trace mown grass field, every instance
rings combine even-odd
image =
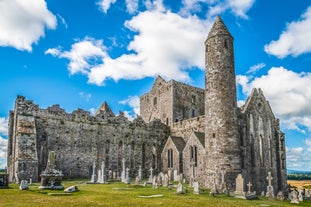
[[[10,184],[9,189],[0,189],[0,206],[12,206],[16,207],[21,206],[42,206],[46,207],[55,206],[85,206],[89,207],[94,206],[109,206],[113,207],[128,206],[145,206],[143,207],[166,206],[190,207],[201,206],[225,207],[236,206],[240,207],[247,206],[296,206],[286,201],[268,200],[264,197],[260,197],[259,200],[246,200],[229,197],[222,195],[210,196],[208,191],[203,192],[199,195],[193,194],[192,188],[189,188],[189,192],[186,194],[177,195],[175,187],[172,190],[162,187],[153,190],[151,186],[142,187],[142,186],[127,185],[122,183],[100,184],[86,184],[80,181],[64,181],[63,184],[65,188],[73,185],[77,185],[81,191],[72,193],[70,196],[54,195],[48,195],[48,193],[54,193],[63,194],[63,191],[59,190],[38,190],[39,183],[30,184],[30,189],[21,191],[17,184]],[[140,198],[141,195],[154,195],[157,194],[163,195],[163,197],[147,198]],[[305,201],[299,204],[299,206],[311,206],[311,202]],[[114,188],[135,188],[126,190],[116,189]]]

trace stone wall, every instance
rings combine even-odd
[[[193,131],[196,132],[204,132],[205,124],[205,116],[200,116],[198,117],[197,117],[189,119],[174,123],[171,127],[171,134],[174,136],[178,136],[183,137],[186,142],[189,139],[190,135]]]
[[[121,161],[124,156],[126,159],[126,167],[130,168],[131,177],[137,175],[137,171],[141,164],[143,170],[144,176],[147,176],[147,171],[152,166],[158,172],[161,166],[161,153],[164,145],[169,134],[169,129],[157,119],[147,124],[139,116],[131,123],[122,113],[116,117],[104,118],[96,116],[92,116],[87,112],[80,109],[76,110],[69,114],[67,113],[57,105],[45,109],[41,109],[36,105],[22,97],[17,97],[14,114],[16,115],[10,117],[10,123],[16,123],[9,135],[9,147],[8,151],[13,153],[8,155],[8,166],[9,174],[13,176],[9,180],[16,179],[17,183],[21,179],[27,179],[31,178],[37,182],[40,173],[45,169],[47,162],[48,151],[55,151],[57,156],[56,167],[64,173],[65,178],[90,178],[92,171],[92,164],[94,160],[98,168],[103,160],[106,164],[106,169],[120,173],[122,169]]]

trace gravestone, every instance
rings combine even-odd
[[[108,179],[111,180],[115,178],[113,178],[113,174],[112,170],[109,170],[108,173]]]
[[[117,179],[117,172],[115,170],[112,174],[112,179],[115,180]]]
[[[153,179],[152,184],[154,189],[158,188],[157,177],[158,176],[154,176]]]
[[[142,169],[140,164],[138,172],[138,176],[141,181],[142,178]]]
[[[101,168],[98,173],[98,181],[96,182],[103,184],[105,183],[105,163],[103,162],[102,161]]]
[[[277,195],[277,199],[283,201],[285,200],[285,197],[283,192],[281,191],[279,191]]]
[[[125,180],[124,183],[129,184],[130,182],[129,171],[131,170],[128,168],[126,168]]]
[[[274,197],[274,190],[271,182],[273,179],[272,175],[271,177],[271,172],[268,172],[267,181],[268,179],[268,184],[267,188],[266,197],[269,199],[273,199]]]
[[[199,187],[200,189],[199,183],[200,182],[196,181],[193,183],[194,189],[194,194],[199,194],[200,192]]]
[[[150,172],[149,181],[148,179],[149,183],[152,183],[153,181],[153,168],[151,167],[149,171],[150,171]]]
[[[169,181],[168,176],[166,173],[163,178],[163,183],[161,184],[165,187],[168,187]]]
[[[140,179],[138,175],[135,179],[135,185],[140,185]]]
[[[19,189],[22,190],[28,190],[29,188],[27,180],[22,180],[20,184],[20,185]]]
[[[290,192],[289,199],[292,201],[289,203],[299,204],[298,192],[294,189],[291,193]]]
[[[172,171],[169,167],[167,174],[168,174],[169,181],[173,180],[172,179]]]
[[[251,193],[251,189],[252,185],[250,182],[247,184],[248,189],[248,193]]]
[[[93,163],[93,170],[91,178],[91,182],[90,180],[91,183],[95,183],[95,176],[96,178],[95,171],[95,166],[96,168],[95,164],[95,160]]]
[[[162,186],[163,182],[162,184],[162,178],[160,174],[159,174],[157,178],[157,182],[158,186]]]
[[[76,185],[68,187],[63,191],[67,193],[75,192],[79,191],[78,186],[74,186]]]
[[[9,175],[7,174],[0,174],[0,189],[3,188],[8,188],[9,186]]]
[[[183,194],[184,193],[183,190],[183,186],[180,182],[177,186],[176,194]]]
[[[311,189],[305,189],[305,197],[307,198],[311,198]]]
[[[174,181],[177,181],[177,177],[178,171],[176,170],[174,170],[173,175],[174,175],[173,178]]]
[[[122,167],[121,178],[121,182],[126,182],[126,178],[125,165],[125,161],[126,161],[123,157],[122,159]]]
[[[236,179],[236,189],[234,193],[237,195],[245,195],[244,188],[244,180],[241,174],[238,174],[237,178]]]
[[[62,181],[63,173],[60,171],[56,169],[56,163],[55,165],[56,156],[54,151],[50,151],[49,154],[48,159],[48,163],[46,169],[42,172],[40,176],[41,178],[41,186],[39,186],[39,189],[64,189],[64,187],[62,185]]]
[[[298,189],[298,199],[301,203],[303,201],[303,197],[302,192],[304,192],[300,189]]]

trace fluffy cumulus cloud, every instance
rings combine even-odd
[[[311,166],[306,165],[306,163],[311,163],[311,155],[310,151],[303,149],[305,148],[300,147],[294,148],[290,148],[286,147],[286,153],[287,169],[304,170],[304,171],[309,170],[309,171],[311,170]]]
[[[0,117],[0,134],[3,135],[7,135],[8,133],[8,119],[4,117]]]
[[[86,38],[73,44],[70,51],[62,51],[60,47],[56,48],[51,48],[46,51],[45,54],[49,54],[60,58],[64,58],[69,59],[68,70],[69,70],[71,74],[81,73],[84,74],[88,74],[94,65],[96,65],[102,62],[102,57],[106,56],[105,47],[102,40],[96,40],[92,38],[86,37]]]
[[[133,120],[136,116],[140,114],[140,100],[138,96],[130,96],[126,99],[118,102],[121,104],[130,106],[133,110],[134,113],[133,113],[130,111],[126,111],[124,112],[125,116],[129,118],[131,120]]]
[[[189,77],[186,70],[195,67],[203,68],[204,64],[204,40],[212,23],[199,19],[195,16],[184,17],[165,9],[161,5],[150,11],[141,12],[125,23],[126,27],[136,34],[131,42],[127,46],[128,52],[114,59],[108,55],[102,41],[89,38],[73,44],[70,51],[62,51],[58,48],[52,48],[46,51],[46,54],[50,54],[61,58],[65,58],[69,59],[69,63],[68,68],[71,74],[80,73],[86,74],[89,78],[88,82],[98,85],[103,85],[106,79],[112,79],[116,81],[120,79],[140,79],[146,77],[153,77],[160,75],[165,78],[187,81]]]
[[[4,138],[0,136],[0,169],[2,169],[6,167],[7,151],[7,139],[4,139]]]
[[[311,84],[310,86],[311,78],[311,73],[301,72],[303,73],[297,73],[288,69],[281,67],[274,67],[269,70],[267,74],[260,77],[251,78],[246,76],[238,76],[237,81],[242,87],[244,94],[250,94],[252,88],[261,88],[263,91],[277,117],[278,116],[282,122],[284,128],[296,130],[303,132],[306,128],[311,132]]]
[[[13,47],[19,50],[23,50],[32,51],[32,44],[36,44],[40,38],[45,36],[45,29],[55,29],[57,24],[57,20],[55,16],[47,9],[47,3],[43,0],[2,0],[0,3],[0,46],[8,46]]]
[[[290,23],[288,23],[284,31],[283,30],[278,40],[274,40],[272,41],[264,47],[266,53],[276,56],[279,58],[283,58],[289,55],[296,56],[305,53],[311,52],[311,14],[311,5],[307,10],[301,17],[298,21],[294,21]]]

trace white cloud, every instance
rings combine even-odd
[[[71,74],[81,73],[84,74],[88,74],[90,69],[95,65],[101,63],[102,59],[106,54],[105,50],[106,50],[102,40],[96,40],[92,38],[86,37],[85,39],[79,42],[74,43],[71,47],[71,51],[64,51],[64,52],[59,48],[49,48],[46,52],[45,50],[45,54],[49,54],[58,57],[62,58],[66,58],[70,60],[68,67],[69,70]]]
[[[119,101],[119,103],[124,105],[128,105],[133,108],[133,110],[136,115],[139,115],[140,113],[140,100],[138,96],[130,96],[126,99],[121,101]]]
[[[277,56],[279,58],[283,58],[289,55],[296,56],[305,53],[311,52],[311,5],[303,15],[302,15],[300,20],[291,22],[292,23],[287,24],[286,28],[281,34],[278,40],[272,41],[264,47],[266,53]]]
[[[311,166],[310,165],[306,165],[306,163],[311,163],[311,153],[301,147],[294,148],[290,148],[286,147],[286,155],[287,169],[302,170],[311,170]]]
[[[67,30],[68,26],[68,25],[64,18],[59,14],[57,14],[57,15],[61,21],[63,25],[64,25]]]
[[[96,111],[97,110],[93,107],[89,109],[90,114],[93,116],[95,115]]]
[[[307,151],[310,152],[311,152],[311,139],[307,139],[306,138],[305,143],[307,146]]]
[[[136,12],[137,12],[138,6],[138,0],[126,0],[126,5],[128,13],[132,14]]]
[[[251,66],[247,72],[248,73],[255,73],[266,66],[266,64],[264,63],[261,63]]]
[[[45,28],[50,29],[55,29],[57,24],[56,18],[47,8],[47,3],[43,0],[2,0],[0,3],[0,46],[8,46],[13,47],[19,50],[23,50],[32,51],[32,44],[37,44],[40,38],[44,36]]]
[[[183,6],[179,12],[183,15],[187,15],[195,13],[200,12],[202,11],[202,7],[207,7],[209,8],[208,12],[208,16],[210,17],[214,17],[215,15],[219,15],[224,12],[228,10],[232,12],[235,16],[246,19],[249,17],[246,14],[255,2],[255,0],[224,0],[226,1],[220,0],[183,0],[182,2]]]
[[[89,38],[73,44],[70,51],[62,51],[56,48],[47,50],[45,54],[50,54],[62,58],[66,58],[70,60],[68,68],[71,74],[82,73],[88,76],[88,82],[98,85],[103,85],[106,79],[112,79],[116,81],[120,79],[140,79],[146,77],[153,77],[160,75],[165,78],[186,81],[190,79],[187,71],[193,67],[204,68],[204,40],[212,23],[198,19],[196,16],[183,17],[168,10],[164,10],[160,3],[159,5],[155,5],[154,10],[142,12],[125,23],[126,27],[137,34],[127,47],[129,52],[116,58],[111,58],[106,52],[106,48],[103,44],[102,40],[96,40]]]
[[[6,167],[7,153],[7,139],[4,139],[4,138],[0,136],[0,169],[4,169],[2,168]]]
[[[111,5],[115,3],[117,1],[115,0],[101,0],[97,2],[97,6],[98,4],[100,8],[103,13],[107,13],[107,12]]]
[[[263,91],[277,117],[279,117],[281,121],[285,128],[297,130],[302,132],[306,126],[308,130],[311,131],[311,84],[311,73],[297,73],[293,71],[286,69],[282,67],[272,67],[268,72],[268,74],[258,77],[253,78],[245,76],[238,76],[237,81],[242,87],[244,93],[249,95],[253,87],[254,88],[261,88]]]
[[[0,135],[7,135],[8,133],[8,119],[4,117],[0,117]]]

